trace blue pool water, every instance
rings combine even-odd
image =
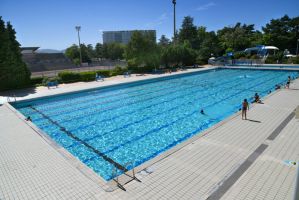
[[[283,69],[286,68],[290,68],[299,69],[299,65],[268,65],[270,64],[264,65],[257,65],[259,66],[252,65],[248,65],[246,62],[245,64],[241,64],[239,65],[237,64],[232,66],[243,67],[255,67],[270,68],[279,68]]]
[[[244,98],[251,98],[256,92],[263,96],[267,95],[270,90],[274,90],[275,84],[285,83],[289,75],[293,77],[298,76],[298,72],[287,71],[221,69],[195,73],[145,82],[108,88],[98,89],[17,103],[13,105],[25,116],[30,116],[35,124],[53,139],[89,167],[106,180],[110,180],[117,174],[121,174],[124,168],[128,170],[145,162],[183,141],[208,128],[238,111]],[[201,108],[205,110],[205,115],[200,113]]]

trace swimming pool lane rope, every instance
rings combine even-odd
[[[53,120],[42,112],[32,106],[29,106],[30,108],[40,114],[45,118],[51,122],[53,124],[60,128],[61,132],[62,131],[70,137],[77,141],[81,143],[85,146],[90,149],[99,156],[103,158],[106,161],[113,165],[118,169],[125,172],[128,171],[126,168],[103,153],[99,151],[87,143],[71,133],[70,131],[66,130],[66,128],[62,126]]]

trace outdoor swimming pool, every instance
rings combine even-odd
[[[106,180],[111,180],[114,176],[113,171],[117,170],[118,175],[125,168],[129,170],[147,161],[217,123],[238,111],[244,98],[250,98],[257,92],[264,97],[270,90],[274,90],[275,84],[285,83],[288,76],[297,77],[299,72],[283,71],[257,70],[219,69],[182,75],[115,87],[98,89],[16,103],[12,105],[25,116],[30,116],[35,124],[55,141]],[[204,115],[200,113],[201,108],[205,111]]]

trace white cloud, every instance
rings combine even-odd
[[[200,6],[195,10],[199,11],[206,10],[210,8],[211,7],[215,6],[216,4],[213,2],[211,2]]]
[[[152,22],[150,22],[145,25],[146,27],[150,27],[152,28],[163,24],[168,18],[167,13],[164,13],[160,15],[157,19]]]

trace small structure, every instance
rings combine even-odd
[[[21,47],[21,54],[35,54],[36,50],[40,48],[38,47]]]
[[[264,58],[268,56],[269,55],[275,55],[279,50],[280,49],[274,46],[270,46],[258,45],[258,46],[245,49],[244,52],[249,54],[252,55],[257,55],[261,57],[262,58]]]
[[[31,72],[39,72],[44,71],[59,70],[72,68],[76,67],[71,61],[71,60],[66,57],[62,52],[54,53],[40,53],[36,51],[40,48],[38,47],[21,47],[22,58]]]

